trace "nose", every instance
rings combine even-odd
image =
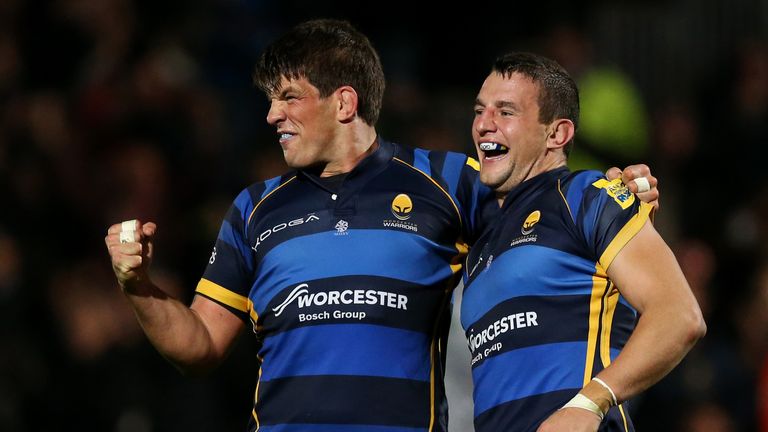
[[[271,125],[275,125],[279,122],[285,119],[285,115],[282,106],[281,102],[273,99],[271,102],[270,108],[267,114],[266,121]]]
[[[473,123],[473,127],[478,134],[482,136],[486,133],[495,131],[496,127],[494,120],[493,121],[492,109],[485,109],[480,113],[475,115]]]

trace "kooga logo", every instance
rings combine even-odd
[[[305,217],[296,219],[278,224],[271,228],[264,231],[256,238],[256,244],[251,248],[256,252],[261,242],[265,240],[272,234],[280,231],[286,228],[296,226],[313,221],[319,220],[319,217],[312,213]]]

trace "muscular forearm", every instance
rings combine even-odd
[[[216,351],[208,329],[195,311],[163,291],[150,281],[147,281],[123,290],[134,310],[137,318],[146,335],[155,348],[171,363],[184,373],[200,373],[208,370],[217,365],[225,355]]]
[[[148,272],[153,254],[153,240],[157,226],[150,222],[143,224],[136,219],[109,226],[105,241],[118,283],[132,306],[140,324],[151,342],[161,354],[184,373],[196,373],[210,369],[223,360],[236,338],[242,330],[243,323],[226,309],[213,301],[197,297],[190,308],[175,299],[151,282]]]

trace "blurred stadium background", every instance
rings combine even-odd
[[[156,278],[187,301],[207,261],[220,221],[232,198],[248,183],[280,174],[284,169],[273,130],[265,124],[267,101],[250,83],[251,66],[264,45],[296,22],[315,17],[347,18],[368,35],[381,54],[388,83],[379,132],[389,139],[412,145],[472,152],[470,130],[473,99],[495,55],[508,50],[531,50],[554,57],[574,75],[582,91],[583,121],[571,164],[599,168],[645,161],[661,181],[662,201],[656,224],[676,253],[709,323],[709,333],[670,376],[634,401],[632,410],[639,430],[707,432],[768,431],[768,118],[768,0],[730,0],[487,2],[446,6],[407,3],[367,4],[347,2],[214,0],[0,0],[0,339],[0,431],[242,431],[250,410],[256,378],[254,339],[246,336],[222,368],[206,378],[183,378],[148,345],[113,279],[102,239],[109,224],[134,217],[159,222]],[[471,431],[466,344],[459,331],[452,339],[449,366],[452,431]]]

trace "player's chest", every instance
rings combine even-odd
[[[247,241],[258,260],[275,248],[283,246],[290,242],[300,245],[302,237],[321,236],[325,242],[354,240],[356,236],[362,239],[373,234],[386,237],[389,233],[399,238],[407,234],[440,244],[453,244],[459,235],[460,223],[456,209],[449,200],[435,195],[432,191],[406,185],[385,187],[373,185],[363,190],[345,194],[343,190],[333,194],[323,190],[306,190],[286,191],[286,196],[279,202],[269,203],[255,212],[248,226]],[[324,247],[334,247],[329,243]]]

